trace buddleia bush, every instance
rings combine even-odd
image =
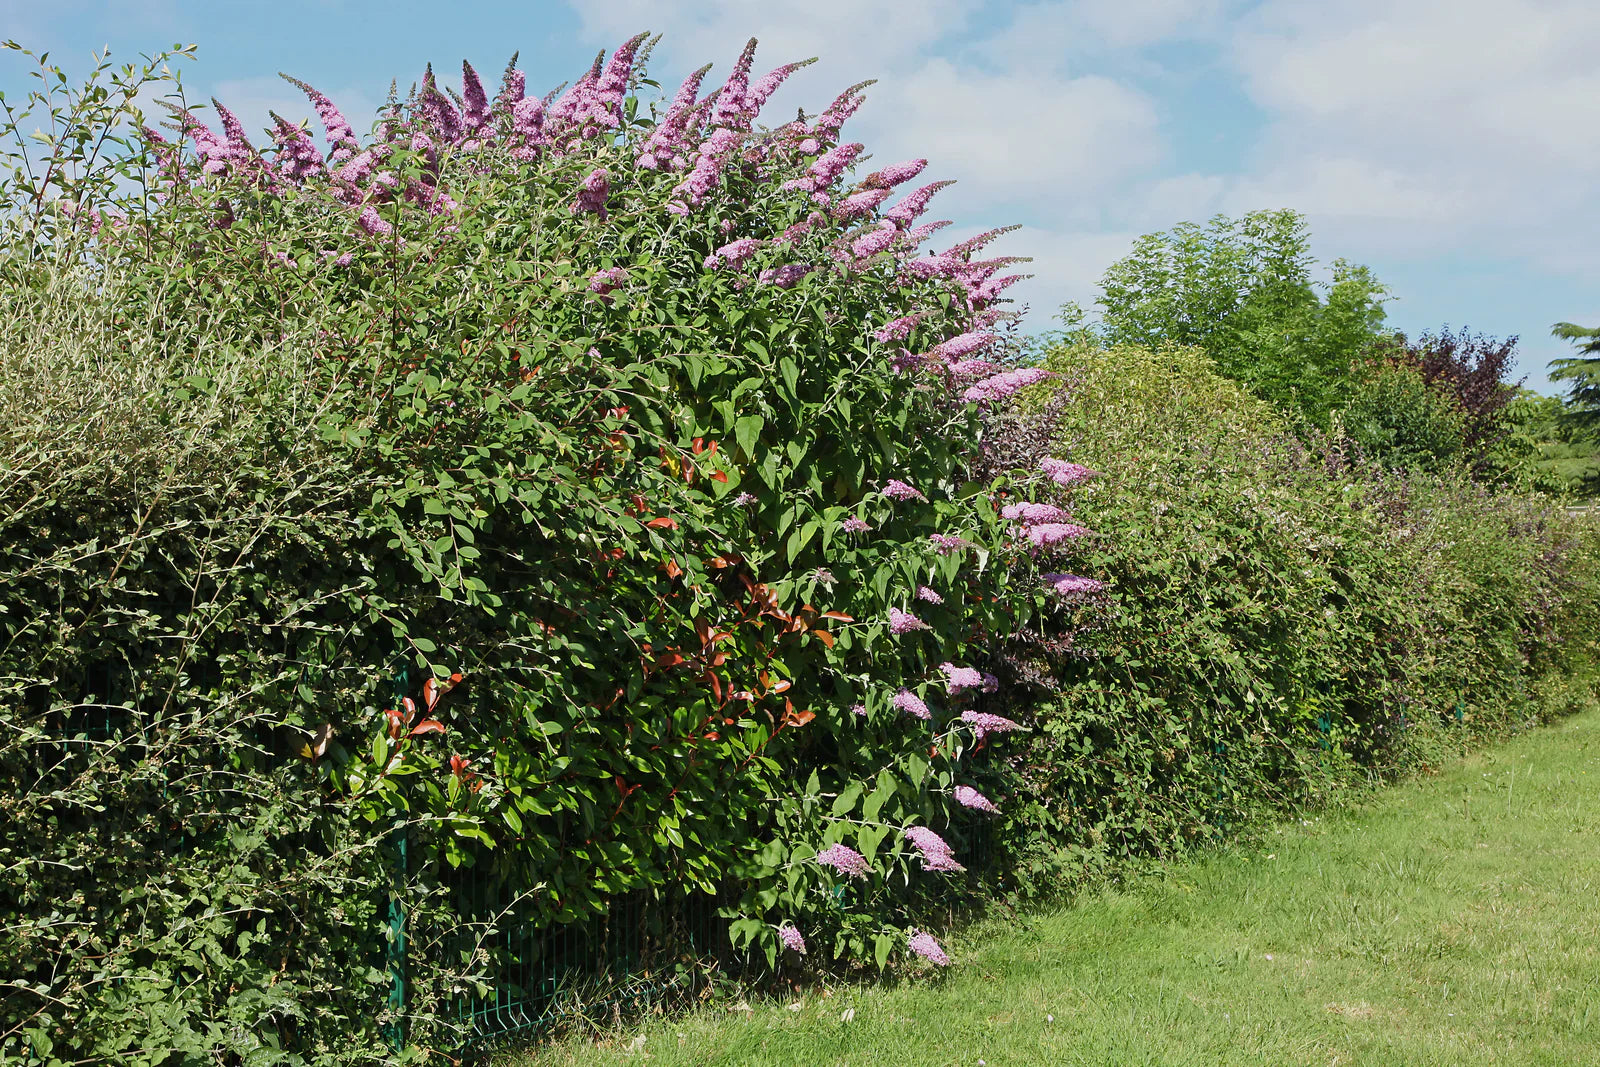
[[[449,1011],[495,983],[497,931],[584,922],[626,896],[670,904],[703,895],[726,917],[731,950],[773,967],[949,962],[928,929],[976,884],[964,862],[1005,800],[990,752],[1027,724],[995,712],[1001,681],[987,651],[1054,604],[1052,559],[1087,532],[1032,496],[1082,471],[1047,454],[1014,471],[980,455],[993,406],[1049,372],[1020,364],[1003,295],[1012,258],[978,258],[996,232],[925,254],[941,223],[922,219],[941,181],[912,188],[926,161],[876,165],[841,131],[865,98],[856,85],[814,116],[764,128],[761,107],[798,63],[752,79],[753,42],[713,92],[696,71],[668,99],[650,100],[636,36],[561,92],[532,98],[513,60],[494,95],[469,65],[455,93],[430,72],[364,136],[309,86],[327,141],[280,117],[261,148],[221,101],[205,117],[170,83],[165,117],[129,119],[159,62],[111,76],[117,93],[36,94],[65,132],[6,183],[8,378],[68,347],[81,354],[45,407],[10,435],[0,623],[8,803],[0,893],[8,974],[0,1035],[20,1055],[358,1061],[389,1040],[420,1051],[458,1044]],[[489,913],[464,910],[459,871],[499,888]],[[46,427],[67,417],[83,429],[71,454],[50,447]],[[402,966],[407,999],[377,1007]]]

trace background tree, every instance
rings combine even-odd
[[[1286,411],[1302,413],[1316,424],[1326,425],[1328,412],[1341,402],[1350,363],[1381,336],[1387,292],[1368,268],[1336,259],[1329,285],[1315,283],[1305,217],[1291,210],[1253,212],[1238,220],[1218,215],[1204,228],[1191,222],[1138,239],[1131,253],[1108,269],[1102,279],[1098,340],[1108,345],[1193,345],[1208,353],[1220,371]]]
[[[1352,368],[1352,381],[1343,419],[1348,432],[1369,454],[1389,466],[1436,470],[1460,462],[1477,476],[1501,480],[1530,465],[1536,452],[1530,443],[1519,450],[1510,446],[1513,429],[1507,412],[1521,384],[1507,380],[1515,364],[1516,336],[1502,340],[1445,329],[1436,334],[1424,333],[1412,342],[1399,332],[1373,343],[1361,363]]]
[[[1590,434],[1600,427],[1600,327],[1585,328],[1566,321],[1553,325],[1552,335],[1573,341],[1580,355],[1552,360],[1549,365],[1551,381],[1568,381],[1568,403],[1564,417],[1572,427]]]

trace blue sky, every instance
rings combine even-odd
[[[1290,206],[1308,215],[1316,257],[1368,263],[1395,294],[1389,320],[1411,333],[1447,325],[1522,338],[1520,372],[1541,389],[1545,362],[1571,350],[1547,334],[1558,319],[1600,326],[1600,42],[1600,5],[1591,0],[1252,0],[1061,0],[1026,4],[989,0],[619,0],[603,4],[534,0],[521,3],[195,2],[191,0],[66,0],[51,6],[0,0],[0,32],[79,71],[104,44],[125,60],[179,42],[200,45],[183,75],[191,97],[217,96],[249,119],[264,121],[268,107],[298,118],[309,108],[275,73],[284,70],[322,88],[354,114],[370,114],[396,78],[404,89],[430,60],[447,73],[467,58],[489,77],[518,49],[531,87],[551,87],[580,73],[596,51],[644,28],[664,33],[651,68],[666,83],[708,60],[724,71],[750,35],[762,40],[757,67],[820,56],[769,105],[769,116],[820,108],[845,84],[879,78],[850,132],[882,160],[927,156],[929,176],[959,179],[937,202],[955,238],[1000,224],[1023,223],[998,250],[1035,257],[1036,278],[1012,291],[1029,303],[1032,328],[1044,329],[1063,300],[1092,301],[1097,278],[1139,235],[1216,214]],[[0,53],[0,90],[22,91],[24,69],[13,53]]]

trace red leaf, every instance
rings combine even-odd
[[[727,483],[729,479],[725,471],[715,471],[709,476],[713,480],[722,483]]]
[[[425,733],[443,733],[447,731],[445,725],[434,719],[425,719],[412,728],[408,736],[414,737]]]
[[[659,528],[676,529],[678,525],[675,519],[668,517],[660,517],[646,521],[645,526],[651,528]]]

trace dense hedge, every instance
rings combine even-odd
[[[1465,690],[1463,721],[1496,729],[1535,704],[1528,693],[1592,652],[1593,557],[1535,503],[1490,497],[1454,481],[1397,481],[1306,449],[1188,354],[1057,352],[1051,372],[1019,364],[1001,299],[1009,260],[975,258],[991,234],[921,257],[936,224],[919,223],[938,182],[901,195],[923,161],[868,170],[839,129],[862,102],[857,86],[814,117],[764,131],[759,106],[793,65],[751,80],[749,50],[709,98],[694,74],[669,104],[644,98],[637,37],[556,98],[531,99],[514,67],[492,101],[470,67],[453,95],[428,76],[363,142],[314,89],[330,152],[286,122],[263,154],[220,104],[216,131],[179,101],[167,134],[58,140],[50,167],[7,177],[0,254],[0,726],[0,1054],[26,1062],[348,1063],[429,1056],[460,1044],[451,1004],[492,982],[507,927],[581,924],[626,897],[670,908],[694,897],[719,909],[732,951],[772,968],[948,960],[927,927],[984,886],[962,863],[995,838],[1030,889],[1106,856],[1168,852],[1360,767],[1384,772],[1427,758]],[[34,102],[65,129],[115,134],[161,61],[76,97],[57,82]],[[408,999],[387,1001],[397,911],[407,916]],[[496,889],[494,909],[470,911],[458,891],[462,870]],[[1053,373],[1069,390],[1009,409],[1007,398]]]
[[[671,904],[701,894],[722,910],[734,948],[774,966],[810,958],[880,966],[911,955],[945,962],[925,928],[944,902],[969,891],[961,861],[993,805],[970,785],[974,755],[1017,725],[975,712],[985,644],[1045,603],[995,506],[1005,480],[971,481],[986,410],[967,390],[1001,398],[1021,383],[975,355],[1002,355],[999,261],[975,260],[983,238],[917,259],[934,227],[914,226],[938,184],[900,195],[922,160],[846,177],[862,146],[837,143],[861,96],[850,89],[817,118],[764,132],[752,123],[778,76],[752,82],[748,49],[719,93],[697,103],[698,73],[662,111],[640,102],[635,38],[554,102],[526,98],[514,69],[492,105],[470,67],[455,103],[429,77],[364,146],[313,89],[333,151],[281,123],[276,153],[262,156],[220,104],[221,132],[177,106],[181,145],[148,128],[107,176],[66,186],[68,211],[23,179],[10,188],[3,324],[9,378],[54,364],[9,425],[0,538],[0,674],[5,686],[0,956],[18,962],[0,1001],[0,1040],[32,1055],[361,1062],[401,1032],[415,1049],[455,1045],[449,1003],[492,982],[494,930],[583,921],[625,894]],[[384,1010],[383,911],[392,898],[407,914],[410,966],[404,1029]],[[451,888],[460,867],[498,888],[488,914],[468,916]],[[62,441],[50,429],[70,414],[79,432]]]
[[[1222,376],[1196,350],[1066,347],[1051,351],[1046,362],[1070,381],[1071,404],[1029,395],[1023,405],[1033,423],[1049,423],[1048,441],[1101,473],[1076,495],[1076,518],[1097,533],[1082,545],[1081,570],[1105,580],[1104,591],[1073,595],[1078,627],[1067,649],[1049,658],[1050,691],[1035,706],[1039,728],[1015,766],[1017,795],[1004,832],[1017,854],[1019,886],[1037,891],[1128,856],[1169,856],[1241,828],[1264,810],[1323,799],[1346,782],[1423,768],[1478,738],[1499,734],[1587,701],[1600,630],[1595,593],[1600,572],[1595,531],[1566,519],[1553,501],[1491,492],[1460,474],[1404,475],[1352,460],[1340,438],[1317,439],[1311,447],[1287,432],[1271,409]]]

